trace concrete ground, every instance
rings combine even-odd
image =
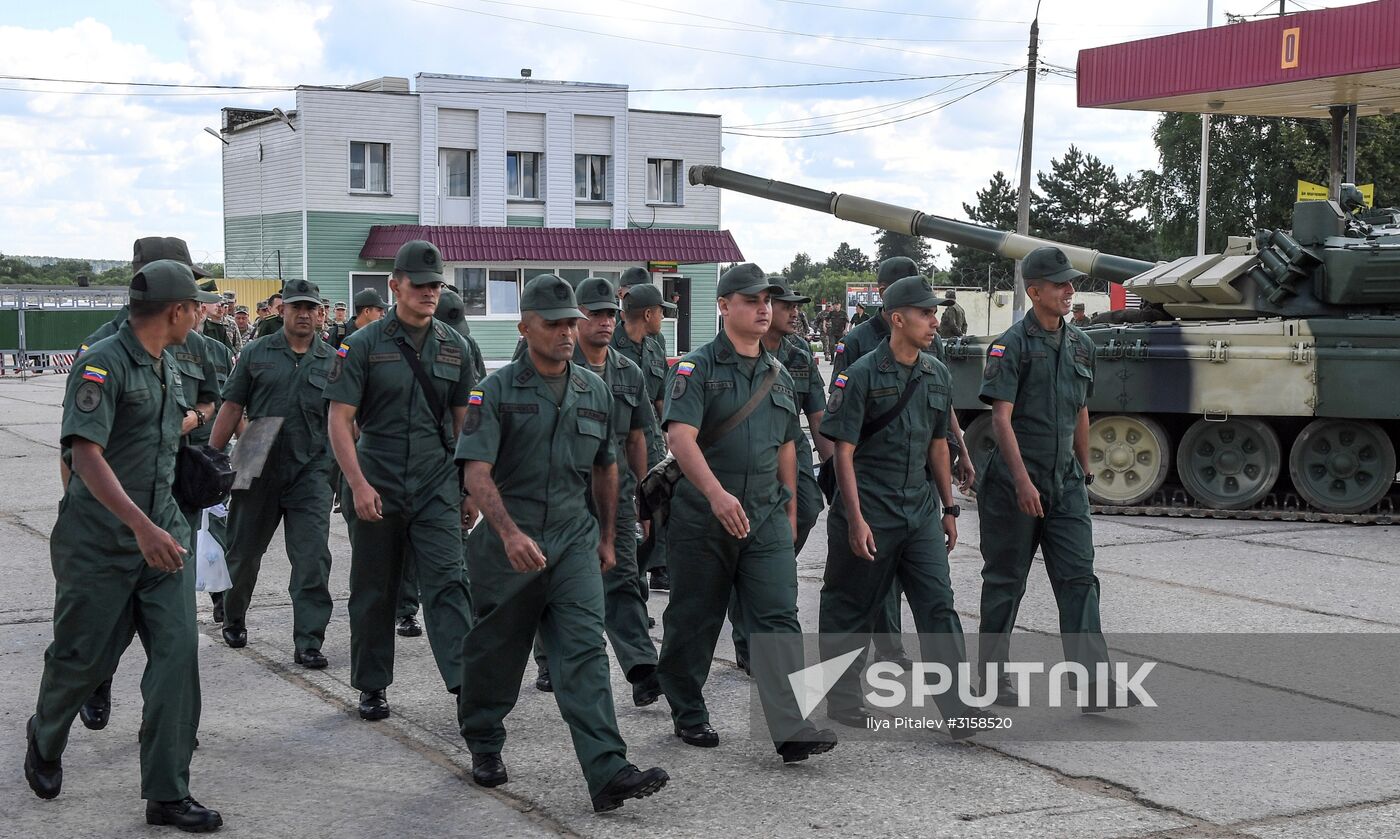
[[[470,757],[456,732],[454,706],[440,684],[425,638],[400,639],[390,721],[360,722],[349,680],[346,604],[349,549],[342,520],[332,518],[333,590],[337,606],[326,640],[330,668],[312,673],[292,664],[286,551],[274,540],[249,620],[249,646],[237,652],[222,645],[201,594],[202,744],[191,769],[193,794],[224,813],[227,834],[260,837],[427,835],[991,837],[1391,837],[1400,834],[1400,745],[1385,743],[1015,743],[952,745],[942,740],[843,744],[831,755],[783,768],[768,744],[748,739],[749,681],[734,669],[726,632],[706,691],[723,745],[709,751],[684,746],[672,736],[665,703],[635,709],[620,671],[612,673],[619,720],[634,763],[665,766],[674,780],[661,794],[600,817],[593,813],[553,698],[524,683],[505,751],[512,782],[490,793],[469,783]],[[1400,629],[1400,567],[1393,528],[1316,524],[1098,517],[1094,523],[1105,627],[1111,631],[1395,632]],[[49,635],[53,593],[47,543],[60,494],[56,466],[62,378],[0,380],[0,591],[0,837],[160,835],[142,820],[137,749],[141,647],[132,647],[117,674],[112,724],[101,733],[74,726],[62,797],[45,803],[31,795],[22,776],[24,725],[32,709]],[[975,630],[980,562],[975,508],[961,519],[962,541],[952,556],[953,577],[966,629]],[[802,623],[814,632],[826,532],[820,522],[800,559]],[[1038,567],[1031,580],[1017,629],[1054,632],[1058,621],[1047,581]],[[667,600],[654,594],[650,611],[660,621]]]

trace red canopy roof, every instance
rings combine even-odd
[[[510,261],[622,263],[671,262],[686,264],[743,261],[743,256],[729,232],[723,230],[636,229],[493,227],[406,225],[377,225],[372,227],[360,254],[361,259],[393,259],[404,242],[423,238],[439,247],[445,262],[506,262]]]
[[[1327,118],[1329,106],[1355,104],[1363,117],[1400,107],[1400,0],[1382,1],[1202,29],[1080,51],[1077,77],[1079,106],[1138,110]]]

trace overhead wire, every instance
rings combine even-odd
[[[742,130],[765,129],[771,132],[808,132],[814,129],[836,127],[848,122],[862,122],[881,115],[896,111],[914,103],[932,98],[953,90],[961,90],[976,83],[980,80],[964,80],[960,86],[956,80],[929,93],[916,97],[891,103],[886,103],[850,111],[762,123],[728,125],[729,129]]]

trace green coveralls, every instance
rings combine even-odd
[[[292,568],[289,588],[293,609],[293,638],[297,651],[320,650],[333,605],[327,582],[331,563],[328,539],[331,494],[326,475],[332,459],[327,442],[327,404],[323,393],[336,355],[325,343],[313,339],[307,353],[299,356],[290,349],[285,332],[277,332],[253,343],[241,354],[223,395],[225,400],[244,405],[249,420],[283,416],[284,422],[262,470],[247,490],[234,490],[228,526],[232,537],[226,557],[233,585],[225,597],[225,627],[243,628],[264,554],[279,524],[283,524],[286,550]]]
[[[742,623],[752,633],[801,633],[797,615],[797,583],[793,536],[785,508],[790,494],[777,477],[780,446],[802,438],[791,377],[772,354],[763,349],[749,373],[724,332],[692,352],[671,372],[663,416],[665,424],[680,423],[706,432],[737,413],[773,365],[780,372],[767,398],[736,428],[704,449],[705,458],[717,481],[743,505],[751,529],[745,540],[734,539],[713,514],[709,502],[688,478],[680,480],[672,497],[668,534],[677,549],[669,558],[672,590],[664,618],[664,633],[658,675],[678,729],[710,722],[703,691],[731,592],[738,591]],[[755,674],[769,729],[777,744],[801,738],[812,726],[801,719],[785,675],[802,668],[798,646],[783,644],[765,672]]]
[[[806,342],[795,335],[785,336],[776,353],[779,360],[793,377],[795,398],[801,415],[824,412],[826,406],[825,383]],[[804,433],[796,442],[797,470],[797,536],[793,552],[800,553],[822,509],[823,496],[814,474],[812,453],[814,449]],[[749,661],[748,631],[742,624],[737,592],[730,599],[728,614],[732,627],[732,638],[737,656],[744,661]]]
[[[874,562],[859,557],[850,549],[847,511],[839,488],[827,518],[828,550],[819,617],[823,660],[860,647],[862,654],[828,694],[829,709],[852,709],[862,704],[858,674],[863,671],[864,650],[877,617],[882,613],[891,584],[898,579],[910,604],[921,640],[933,648],[923,650],[923,660],[945,663],[953,673],[966,658],[960,620],[955,611],[939,497],[927,471],[930,441],[947,436],[951,406],[951,377],[947,368],[930,353],[924,352],[911,370],[896,362],[887,339],[837,377],[820,431],[831,440],[855,444],[854,462],[861,512],[875,539],[877,550]],[[915,390],[901,413],[884,428],[870,435],[863,429],[897,405],[912,377]],[[954,694],[937,697],[940,710],[947,716],[965,710]]]
[[[135,628],[141,635],[149,656],[142,681],[143,713],[141,744],[142,797],[149,800],[178,800],[188,795],[188,769],[198,722],[200,699],[193,567],[189,557],[181,571],[169,574],[148,566],[132,533],[94,497],[81,476],[75,473],[67,486],[50,539],[51,560],[56,583],[53,634],[39,688],[36,739],[40,755],[56,760],[65,749],[71,724],[81,706],[114,669]],[[172,488],[182,420],[187,407],[179,369],[169,351],[163,354],[161,372],[126,324],[113,337],[91,344],[74,366],[67,381],[61,435],[65,447],[78,437],[104,447],[104,456],[129,497],[152,521],[185,545],[191,540],[187,522],[173,499]]]
[[[1099,582],[1093,570],[1092,530],[1083,472],[1072,447],[1078,417],[1093,389],[1095,345],[1083,331],[1068,323],[1050,333],[1030,313],[990,345],[980,397],[984,403],[1012,402],[1012,426],[1028,475],[1040,493],[1045,518],[1039,519],[1019,511],[1012,474],[996,451],[989,457],[979,488],[979,520],[984,567],[980,625],[982,662],[1004,663],[1033,556],[1040,548],[1059,608],[1060,626],[1067,658],[1084,664],[1092,674],[1096,662],[1108,660],[1099,621]]]
[[[619,495],[615,529],[615,567],[604,574],[605,627],[617,659],[629,681],[635,683],[652,674],[657,663],[657,653],[649,633],[644,581],[637,567],[637,518],[636,495],[637,479],[627,461],[627,437],[632,430],[646,430],[655,424],[654,409],[647,402],[641,370],[617,350],[609,348],[607,361],[600,375],[611,390],[613,397],[611,421],[612,440],[618,466]],[[535,660],[543,667],[547,667],[547,654],[537,640]],[[581,351],[576,350],[574,362],[591,370]],[[585,497],[591,501],[591,488]]]
[[[537,544],[549,563],[543,571],[521,573],[509,564],[502,540],[488,523],[474,528],[468,539],[469,566],[477,594],[476,621],[461,643],[462,665],[458,718],[461,732],[472,753],[500,753],[506,739],[504,719],[515,705],[533,640],[538,632],[550,657],[555,697],[570,734],[591,795],[596,794],[627,764],[625,747],[617,727],[604,642],[604,581],[598,558],[599,529],[587,501],[592,467],[616,463],[610,431],[614,400],[607,383],[580,365],[569,364],[562,404],[525,354],[489,375],[474,392],[456,452],[457,462],[489,462],[505,509],[517,526]]]
[[[460,643],[470,624],[470,594],[461,549],[461,488],[449,446],[452,423],[450,407],[466,406],[475,368],[466,342],[452,329],[433,319],[418,354],[444,408],[444,417],[433,416],[421,387],[395,341],[408,338],[393,307],[382,319],[357,330],[345,341],[323,392],[328,400],[356,406],[360,436],[357,446],[358,462],[366,480],[380,494],[383,519],[373,523],[356,517],[352,488],[343,486],[342,505],[352,544],[349,610],[351,629],[351,684],[361,691],[383,690],[393,681],[394,621],[404,563],[413,564],[423,594],[425,623],[436,664],[449,691],[456,691],[461,671]]]
[[[890,326],[882,310],[876,310],[867,320],[852,329],[835,347],[832,358],[834,380],[852,364],[889,339]],[[896,576],[882,612],[875,617],[874,640],[876,652],[886,659],[904,656],[902,641],[898,636],[902,633],[902,620],[900,579]],[[945,360],[944,346],[941,338],[937,336],[928,350],[940,363]],[[950,445],[956,444],[949,433]]]
[[[667,373],[667,360],[663,345],[653,337],[645,337],[640,344],[630,340],[620,319],[613,338],[612,346],[639,367],[643,374],[648,403],[653,405],[663,400],[663,388]],[[638,572],[644,577],[646,572],[667,567],[667,529],[663,527],[653,534],[649,545],[638,551]],[[667,449],[658,416],[647,431],[648,470],[666,457]],[[644,579],[642,586],[644,599],[649,595],[649,588]]]

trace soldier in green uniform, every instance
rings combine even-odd
[[[967,333],[968,325],[966,314],[962,307],[957,303],[955,291],[949,290],[946,295],[947,302],[939,326],[939,337],[949,339],[960,337]]]
[[[324,668],[328,662],[320,650],[333,606],[327,580],[331,563],[328,538],[331,497],[327,479],[331,458],[326,439],[327,413],[324,391],[336,354],[314,335],[314,310],[319,304],[319,288],[305,280],[290,280],[284,288],[284,330],[257,341],[241,354],[227,387],[210,442],[218,449],[227,445],[245,415],[251,421],[278,416],[284,419],[261,473],[246,490],[234,490],[229,519],[230,543],[226,556],[233,585],[225,598],[226,619],[221,633],[227,645],[237,648],[246,645],[246,616],[263,556],[280,523],[284,528],[287,555],[292,567],[289,591],[293,608],[294,661],[307,668]]]
[[[433,318],[443,286],[441,255],[432,243],[416,239],[400,247],[389,282],[398,302],[385,317],[358,330],[341,344],[324,393],[329,402],[329,438],[344,479],[342,497],[352,545],[349,611],[351,630],[351,684],[361,691],[359,713],[366,720],[384,719],[390,712],[385,690],[393,680],[394,620],[404,562],[414,564],[423,596],[429,639],[439,672],[450,692],[457,693],[461,674],[461,641],[470,623],[470,596],[461,551],[461,522],[465,506],[452,457],[452,441],[463,420],[476,366],[466,343],[458,333]]]
[[[618,298],[623,304],[634,287],[649,286],[657,289],[656,299],[661,300],[660,288],[656,287],[652,280],[650,273],[644,267],[632,267],[625,270],[619,278],[618,291]],[[669,352],[664,334],[660,330],[659,322],[652,334],[664,360],[668,356]],[[676,303],[666,302],[664,306],[664,316],[675,316],[678,310]],[[621,312],[619,312],[619,321],[621,321]]]
[[[615,292],[609,280],[595,277],[582,281],[575,292],[579,308],[586,316],[577,323],[578,343],[573,360],[601,377],[611,390],[613,398],[611,425],[614,446],[618,461],[618,495],[614,547],[616,565],[604,575],[605,627],[615,654],[633,690],[633,703],[639,707],[655,703],[662,693],[655,675],[657,654],[649,633],[643,580],[636,567],[637,529],[636,486],[647,470],[647,432],[656,424],[653,408],[647,401],[641,369],[611,346],[618,308]],[[536,660],[540,670],[536,685],[543,679],[550,682],[547,657],[537,643]]]
[[[652,795],[670,779],[661,768],[642,772],[626,760],[626,748],[617,727],[604,642],[604,576],[613,568],[618,482],[611,424],[615,403],[609,384],[583,366],[573,362],[577,320],[583,317],[569,283],[549,273],[532,278],[521,292],[521,332],[528,350],[486,378],[472,396],[455,456],[464,467],[465,486],[486,519],[469,537],[469,564],[478,594],[477,620],[462,643],[462,690],[459,701],[459,727],[472,755],[474,781],[491,788],[509,780],[500,753],[507,737],[503,720],[516,703],[532,640],[538,632],[557,673],[555,697],[572,738],[596,811],[615,809],[626,799]],[[592,511],[586,499],[591,484]]]
[[[983,559],[980,631],[982,669],[1007,662],[1010,638],[1034,554],[1041,551],[1057,602],[1066,658],[1084,665],[1090,674],[1108,656],[1100,630],[1099,583],[1093,568],[1093,541],[1086,486],[1093,478],[1088,468],[1088,399],[1094,387],[1095,344],[1082,330],[1064,321],[1071,309],[1075,280],[1084,277],[1058,248],[1048,246],[1035,249],[1021,263],[1033,309],[989,346],[980,399],[992,408],[992,427],[996,448],[989,458],[979,489],[979,519]],[[1009,674],[998,675],[996,704],[1015,705],[1017,700]],[[1105,710],[1092,703],[1088,710]]]
[[[774,284],[784,288],[772,298],[772,321],[762,340],[765,349],[776,356],[793,378],[795,398],[800,412],[807,417],[809,430],[823,461],[832,455],[833,443],[819,433],[826,402],[825,384],[807,342],[798,331],[800,306],[811,300],[786,288],[781,277],[769,277]],[[814,475],[811,444],[804,433],[796,442],[797,468],[797,504],[795,552],[800,553],[822,509],[823,497]],[[732,635],[738,668],[750,671],[747,630],[743,627],[737,593],[731,599],[728,613],[733,629]]]
[[[193,445],[207,443],[218,401],[221,383],[215,359],[224,357],[213,348],[223,349],[217,342],[205,338],[198,330],[204,304],[218,297],[206,289],[196,310],[195,324],[181,342],[172,345],[168,348],[178,368],[185,409],[181,429],[187,443]],[[176,237],[143,237],[133,244],[133,272],[140,272],[146,265],[159,260],[172,260],[187,266],[195,277],[207,277],[206,273],[192,265],[186,243]],[[100,684],[79,711],[84,727],[94,730],[104,729],[110,718],[112,673]],[[84,340],[79,356],[103,338],[116,334],[128,316],[129,307],[124,307],[113,319]],[[184,510],[189,525],[187,549],[191,555],[195,554],[195,537],[200,525],[202,510]],[[221,613],[221,598],[215,594],[211,596],[217,620]],[[121,650],[130,644],[135,628],[127,627]],[[121,652],[111,662],[114,671]],[[231,365],[224,365],[223,369],[225,378]]]
[[[198,427],[191,437],[198,442],[208,442],[212,435],[213,419],[222,404],[222,392],[232,372],[234,355],[234,349],[207,333],[201,328],[222,315],[222,304],[204,304],[201,308],[201,327],[194,330],[206,339],[202,342],[209,366],[213,368],[216,398],[204,424]],[[209,533],[221,549],[228,550],[228,504],[221,504],[208,510]],[[222,623],[224,619],[224,592],[210,592],[209,596],[214,608],[213,620],[217,623]],[[209,279],[199,283],[200,290],[211,293],[218,293],[216,281]],[[192,518],[192,527],[198,528],[200,520]]]
[[[665,315],[676,311],[675,305],[662,300],[659,289],[651,285],[643,269],[628,269],[633,272],[640,271],[647,282],[633,284],[622,297],[622,326],[615,331],[612,346],[640,367],[643,373],[649,402],[655,407],[658,423],[648,434],[648,468],[652,467],[666,456],[666,446],[658,424],[663,396],[663,386],[667,369],[667,358],[661,343],[657,341]],[[670,583],[667,568],[667,538],[662,527],[660,532],[653,532],[638,554],[638,570],[651,576],[649,589],[669,590]]]
[[[771,323],[771,296],[784,291],[751,262],[726,270],[717,287],[723,331],[713,340],[692,351],[671,371],[663,418],[669,445],[684,476],[675,487],[667,533],[674,544],[687,546],[670,557],[674,587],[666,610],[659,673],[662,688],[671,706],[675,734],[690,746],[714,747],[720,737],[712,725],[702,692],[731,593],[737,590],[744,624],[752,633],[800,634],[797,616],[797,578],[793,546],[796,520],[796,441],[802,436],[791,376],[761,342]],[[830,750],[837,740],[830,730],[819,731],[801,718],[785,677],[802,666],[796,649],[785,645],[757,681],[770,733],[785,763]]]
[[[882,310],[862,324],[850,330],[842,341],[836,343],[833,355],[833,381],[852,363],[870,352],[890,336],[890,322],[887,312]],[[898,636],[902,631],[899,581],[896,577],[884,611],[876,619],[874,639],[877,655],[883,660],[896,661],[908,667],[911,663]],[[877,287],[881,295],[894,282],[905,277],[921,276],[917,266],[909,257],[897,256],[882,261],[877,270]],[[975,474],[970,457],[959,457],[955,454],[954,474],[964,491],[971,485]],[[954,412],[949,414],[949,443],[959,452],[964,451],[962,430]],[[940,362],[945,359],[942,340],[935,335],[927,350]]]
[[[890,325],[890,336],[836,377],[821,432],[835,442],[837,492],[827,519],[827,553],[819,620],[823,659],[866,645],[877,616],[883,612],[893,580],[899,579],[910,602],[923,645],[923,660],[941,662],[955,674],[966,659],[960,620],[955,610],[947,554],[956,545],[958,507],[953,501],[947,433],[951,411],[951,374],[927,349],[938,329],[937,307],[945,303],[920,276],[898,280],[885,290],[883,313]],[[863,652],[827,695],[828,717],[843,724],[865,729],[871,716],[862,704],[858,675],[863,669]],[[944,717],[966,715],[967,709],[951,691],[936,698]]]
[[[254,337],[262,337],[279,331],[283,326],[282,309],[282,293],[278,291],[273,293],[268,299],[268,312],[266,316],[259,319]]]
[[[146,265],[132,278],[129,317],[112,336],[91,345],[68,375],[61,436],[72,457],[72,470],[49,543],[56,584],[52,643],[47,650],[35,715],[29,719],[25,775],[33,791],[43,799],[58,796],[62,783],[61,759],[73,719],[101,680],[110,674],[136,629],[147,648],[141,745],[142,795],[147,801],[147,822],[208,831],[223,824],[219,814],[200,805],[189,795],[188,774],[200,704],[193,583],[188,525],[171,491],[187,407],[179,367],[166,349],[183,341],[196,324],[197,305],[211,296],[199,291],[189,267],[172,260],[157,260]]]

